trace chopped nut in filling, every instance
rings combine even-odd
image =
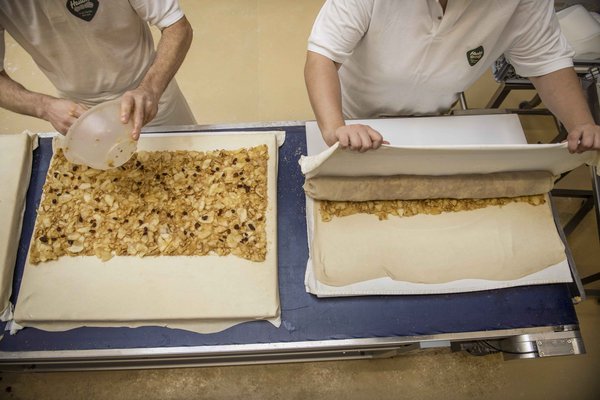
[[[344,201],[320,201],[320,212],[322,221],[326,222],[331,221],[335,217],[342,217],[360,213],[377,215],[380,220],[385,220],[389,216],[408,217],[420,214],[425,214],[436,215],[445,212],[449,212],[466,211],[478,209],[490,206],[501,206],[515,202],[525,202],[535,206],[545,204],[546,201],[543,194],[510,198],[468,199],[439,199],[405,200],[367,201],[362,202]]]
[[[115,169],[102,171],[68,163],[61,151],[54,156],[44,187],[30,251],[30,262],[35,264],[65,256],[96,256],[105,261],[115,256],[196,256],[214,254],[222,256],[231,254],[253,261],[265,261],[266,252],[267,167],[268,153],[266,145],[230,151],[221,150],[204,152],[176,151],[138,152],[127,164]]]

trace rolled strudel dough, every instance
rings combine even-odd
[[[547,193],[553,188],[554,176],[549,171],[522,171],[520,172],[504,172],[485,174],[474,174],[431,176],[407,175],[382,176],[332,177],[328,176],[309,178],[305,180],[304,189],[307,195],[318,200],[349,201],[388,200],[395,200],[399,199],[408,200],[443,198],[466,199],[477,199],[501,197],[512,197]]]

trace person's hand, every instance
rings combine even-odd
[[[600,150],[600,126],[593,124],[576,125],[575,128],[570,131],[567,137],[568,147],[570,153],[581,153],[590,150]]]
[[[44,102],[44,108],[43,119],[51,123],[54,128],[60,133],[64,135],[81,114],[83,114],[87,109],[87,107],[69,100],[51,97],[47,97]]]
[[[150,90],[140,86],[133,90],[125,92],[122,97],[121,106],[121,121],[124,123],[128,123],[131,118],[133,122],[132,138],[136,141],[139,137],[142,127],[151,121],[156,115],[158,111],[158,106],[159,96]]]
[[[332,134],[324,136],[325,142],[330,146],[338,142],[340,143],[340,147],[344,149],[349,148],[356,151],[363,152],[372,149],[377,149],[383,144],[389,144],[389,142],[383,140],[383,138],[381,134],[367,125],[355,124],[353,125],[346,125],[338,127]]]

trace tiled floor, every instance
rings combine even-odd
[[[0,398],[31,399],[146,399],[233,398],[256,399],[306,399],[310,398],[383,399],[409,398],[440,399],[484,398],[493,399],[519,398],[526,399],[600,399],[600,305],[593,299],[576,306],[588,354],[581,356],[504,362],[499,355],[477,357],[443,351],[413,354],[391,359],[277,365],[134,371],[67,373],[0,374]],[[194,27],[195,36],[192,48],[177,78],[197,118],[200,123],[240,122],[313,119],[302,76],[306,39],[322,0],[230,0],[222,1],[200,0],[181,0],[181,4]],[[594,217],[590,214],[570,238],[570,244],[582,276],[600,271],[600,250]],[[53,93],[52,87],[19,47],[8,38],[6,64],[8,73],[31,89]],[[0,110],[0,133],[17,132],[26,129],[40,132],[53,130],[47,123]],[[546,117],[531,117],[521,119],[531,141],[547,140],[553,137],[551,119]],[[466,94],[470,107],[483,107],[495,89],[495,84],[488,73]],[[589,187],[588,172],[582,168],[562,184],[571,187]],[[560,215],[568,216],[577,205],[574,200],[563,200]],[[506,104],[512,107],[532,93],[520,93],[510,97]]]

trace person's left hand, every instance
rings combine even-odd
[[[581,153],[590,150],[600,150],[600,126],[593,124],[583,124],[575,126],[575,128],[570,131],[567,137],[568,147],[570,153]]]
[[[133,125],[132,138],[136,141],[139,137],[142,127],[151,121],[157,115],[159,97],[152,91],[140,86],[140,87],[124,93],[122,97],[121,106],[121,122],[126,123],[132,118],[133,120]]]

